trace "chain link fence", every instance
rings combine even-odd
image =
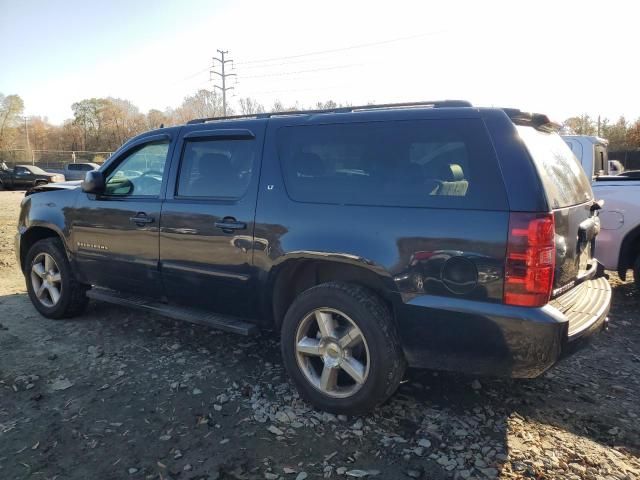
[[[39,150],[14,149],[10,150],[0,150],[0,161],[5,163],[11,168],[16,165],[21,164],[25,164],[36,165],[45,170],[62,170],[66,164],[89,162],[101,164],[109,158],[113,152],[79,151]]]

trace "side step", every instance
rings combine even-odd
[[[211,327],[220,330],[247,336],[257,334],[259,329],[256,325],[238,317],[216,314],[193,308],[165,304],[148,298],[95,287],[86,292],[87,297],[99,301],[107,302],[157,314],[174,319]]]

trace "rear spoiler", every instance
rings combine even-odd
[[[522,112],[521,110],[512,108],[503,108],[503,110],[513,122],[513,123],[517,125],[530,126],[538,130],[549,132],[558,132],[562,126],[553,122],[546,115],[538,113]]]

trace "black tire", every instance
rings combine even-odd
[[[636,288],[640,289],[640,254],[639,254],[636,259],[633,266],[634,281],[635,281]]]
[[[38,186],[45,185],[49,182],[42,180],[38,180],[40,181],[36,181],[34,186],[36,187]]]
[[[397,390],[406,369],[406,364],[392,317],[389,310],[379,297],[367,289],[357,285],[340,283],[326,283],[311,288],[298,296],[288,310],[283,321],[281,332],[281,348],[285,366],[302,397],[317,408],[333,413],[354,415],[368,412],[384,402]],[[326,394],[311,383],[298,363],[296,352],[296,336],[300,325],[315,310],[324,308],[336,310],[347,315],[352,322],[358,327],[367,345],[368,361],[368,373],[364,381],[353,394],[345,398],[336,398]]]
[[[90,287],[77,281],[68,260],[64,247],[58,238],[47,238],[37,242],[29,249],[25,261],[25,277],[28,294],[34,306],[43,316],[53,319],[71,318],[80,314],[84,311],[88,303],[86,292]],[[61,278],[59,285],[60,296],[58,301],[50,307],[44,304],[36,294],[31,276],[32,268],[42,254],[48,254],[54,259]]]

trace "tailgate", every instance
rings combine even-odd
[[[600,228],[599,219],[596,214],[591,201],[583,204],[554,210],[555,230],[556,262],[552,298],[568,290],[578,281],[588,278],[594,274],[597,266],[593,258],[595,240]]]

